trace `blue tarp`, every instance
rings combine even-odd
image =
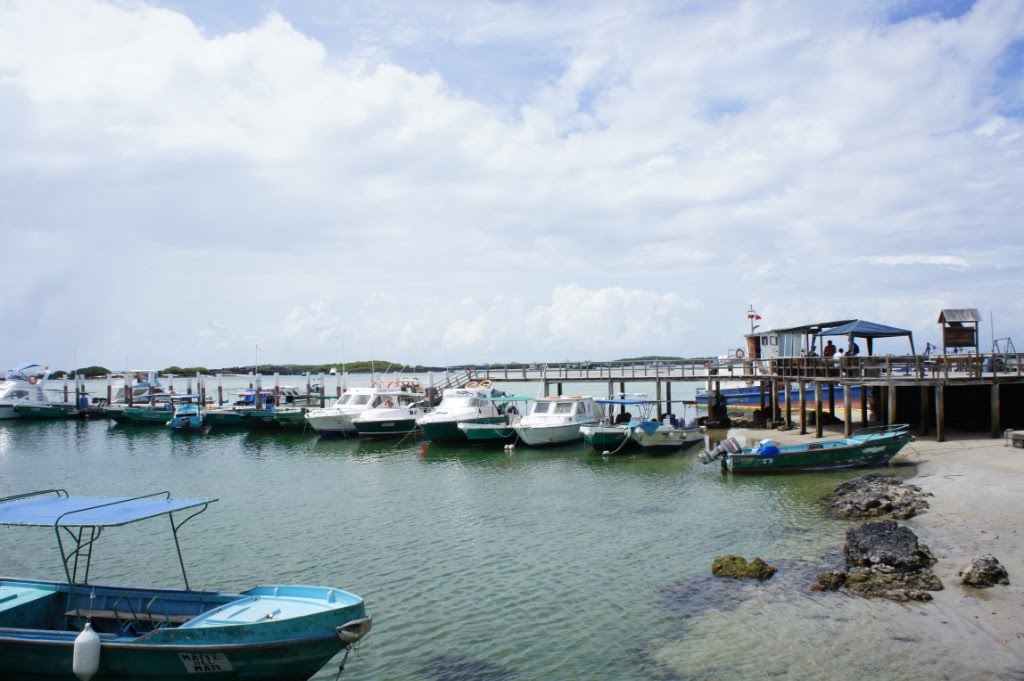
[[[97,497],[32,496],[0,502],[0,525],[43,526],[54,526],[59,522],[59,526],[118,526],[210,503],[216,499],[171,499],[165,497],[161,495],[141,498]]]

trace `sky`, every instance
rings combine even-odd
[[[377,360],[426,365],[609,360],[646,355],[708,356],[741,346],[752,307],[763,330],[856,317],[914,331],[917,348],[940,338],[939,313],[944,308],[978,308],[982,349],[1007,336],[1024,350],[1024,4],[1015,0],[785,0],[460,2],[295,0],[0,0],[0,242],[6,286],[0,301],[0,365],[37,362],[61,369],[94,365],[123,369]]]

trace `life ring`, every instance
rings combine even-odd
[[[400,383],[396,380],[393,380],[387,383],[387,389],[394,389],[400,387]]]
[[[33,376],[29,377],[28,382],[32,385],[33,385],[37,384],[38,380],[36,376]]]
[[[466,383],[465,388],[470,389],[479,387],[480,385],[477,381],[473,380],[475,381],[470,381]]]
[[[389,400],[385,400],[383,404],[385,407],[389,407],[389,408],[394,406],[392,400],[388,399]]]
[[[735,353],[736,360],[737,359],[742,359],[746,356],[745,355],[744,351],[741,349],[737,349]]]
[[[479,386],[482,388],[490,388],[493,386],[493,382],[489,379],[485,379],[479,382]]]

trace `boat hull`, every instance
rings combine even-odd
[[[758,385],[736,388],[724,388],[719,391],[726,400],[726,407],[731,410],[752,410],[761,408],[761,390]],[[832,388],[832,400],[835,405],[843,405],[845,398],[845,390],[849,387],[852,409],[860,409],[864,406],[862,386],[846,386],[842,384],[835,384]],[[799,410],[801,404],[798,386],[794,385],[790,392],[790,407]],[[807,386],[805,392],[807,409],[814,410],[816,406],[813,386]],[[699,408],[707,405],[707,394],[705,389],[698,389],[694,398]],[[829,405],[830,393],[827,387],[822,389],[822,406],[827,409]],[[777,399],[781,408],[785,408],[786,401],[785,390],[780,390],[777,394]],[[770,402],[771,390],[766,390],[764,399]]]
[[[173,411],[166,409],[155,409],[132,407],[126,407],[122,409],[108,410],[108,416],[118,423],[137,425],[164,425],[170,422],[173,416]]]
[[[402,419],[398,418],[390,419],[356,420],[354,424],[360,437],[400,437],[417,431],[418,427],[415,417]]]
[[[244,426],[240,410],[228,408],[220,409],[208,410],[205,415],[205,422],[210,425],[239,427]]]
[[[517,436],[514,428],[505,421],[492,424],[462,423],[458,427],[463,433],[466,441],[471,444],[491,444],[513,442]]]
[[[504,426],[507,422],[507,416],[498,416],[464,420],[429,421],[421,419],[419,424],[427,438],[436,442],[447,442],[460,443],[465,442],[469,439],[465,431],[460,428],[460,424],[476,424],[488,426],[499,425]]]
[[[36,405],[26,404],[16,406],[15,411],[25,418],[36,419],[50,419],[57,420],[71,418],[78,416],[78,411],[74,406],[69,404],[65,405],[52,404],[46,405]]]
[[[529,446],[552,446],[575,443],[581,441],[583,437],[580,431],[581,426],[594,424],[578,423],[550,426],[538,426],[520,425],[515,429],[520,441]]]
[[[309,679],[352,640],[343,639],[338,629],[358,625],[362,636],[370,630],[362,599],[346,592],[320,587],[258,587],[240,594],[91,587],[109,597],[118,596],[111,611],[92,610],[92,621],[100,636],[99,668],[92,681],[122,680],[169,681],[198,678],[248,680]],[[0,590],[18,605],[0,610],[0,656],[4,666],[3,679],[19,681],[74,681],[72,666],[75,640],[82,618],[69,611],[67,616],[62,615],[68,594],[67,586],[53,583],[6,580],[0,584]],[[158,601],[174,612],[174,606],[190,605],[196,614],[178,626],[169,625],[171,617],[159,606],[146,633],[128,633],[128,625],[144,621],[142,613],[124,605],[131,599]],[[53,610],[60,606],[57,615],[70,626],[37,629],[46,609]],[[78,602],[90,602],[84,587]]]
[[[305,417],[308,425],[314,429],[318,435],[333,436],[350,436],[359,434],[352,422],[353,415],[342,412],[322,410],[309,411]]]
[[[853,438],[832,442],[824,442],[780,448],[780,453],[768,456],[750,450],[723,457],[723,468],[733,473],[744,474],[787,473],[837,470],[855,468],[885,466],[913,438],[908,430],[883,436],[860,439]]]

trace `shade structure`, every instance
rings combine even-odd
[[[911,354],[916,354],[913,341],[913,335],[911,331],[864,320],[855,320],[844,324],[820,331],[816,336],[846,336],[850,338],[862,338],[866,340],[869,356],[873,351],[873,339],[878,338],[884,338],[905,336],[909,339]]]

